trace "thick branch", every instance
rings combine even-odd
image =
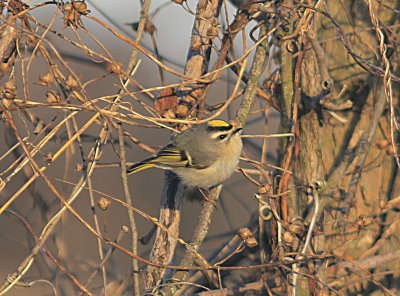
[[[202,76],[207,69],[211,51],[211,40],[207,35],[208,30],[217,23],[220,7],[222,2],[218,0],[203,0],[198,3],[195,22],[192,32],[192,39],[184,74],[194,79]],[[161,201],[160,217],[159,220],[164,225],[173,233],[177,236],[179,235],[180,213],[183,200],[183,192],[184,186],[181,184],[173,173],[167,171]],[[158,228],[156,235],[155,242],[151,251],[150,260],[161,264],[169,264],[173,257],[177,241]],[[146,288],[150,288],[158,284],[164,275],[166,270],[151,266],[149,266],[147,270]],[[181,99],[189,102],[192,100],[187,97],[188,92],[184,92]]]

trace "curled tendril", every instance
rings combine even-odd
[[[318,180],[314,181],[309,184],[309,188],[318,191],[316,192],[321,192],[325,190],[326,189],[326,185],[327,185],[325,180]]]

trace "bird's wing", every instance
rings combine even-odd
[[[171,143],[163,148],[158,152],[156,156],[151,157],[133,165],[127,168],[127,173],[130,174],[152,167],[156,166],[179,167],[183,167],[188,166],[189,161],[184,152],[180,150]]]
[[[181,150],[174,145],[173,144],[169,144],[161,149],[158,153],[157,156],[152,159],[151,162],[155,164],[176,167],[183,167],[190,166],[190,161],[186,154],[183,150]]]
[[[189,167],[193,168],[202,169],[207,167],[212,164],[213,161],[209,159],[206,153],[200,153],[196,151],[195,152],[191,151],[187,151],[180,149],[173,144],[169,144],[160,150],[155,158],[151,162],[156,164],[169,166],[176,167]]]
[[[190,163],[185,166],[199,169],[203,169],[208,167],[214,163],[216,159],[213,147],[206,149],[202,140],[204,137],[204,132],[199,131],[193,128],[184,131],[176,135],[173,141],[173,145],[179,149],[185,151],[184,153],[189,162]],[[195,132],[199,133],[201,134],[196,135]]]
[[[152,163],[149,163],[149,159],[150,161],[151,159],[152,158],[145,160],[141,162],[134,164],[128,167],[127,168],[127,174],[132,174],[148,168],[154,167],[156,165]]]
[[[203,169],[208,167],[214,163],[216,159],[215,156],[207,151],[203,151],[199,149],[189,149],[191,150],[187,151],[187,155],[190,155],[190,167],[193,167],[199,169]]]

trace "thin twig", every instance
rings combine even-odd
[[[123,184],[126,201],[128,205],[132,205],[132,201],[129,189],[127,178],[126,168],[125,149],[124,136],[122,126],[121,124],[118,124],[118,130],[120,150],[121,168],[121,177]],[[138,236],[136,224],[132,209],[128,207],[128,213],[131,230],[132,235],[131,248],[132,253],[137,254],[138,252]],[[134,287],[135,295],[140,296],[139,273],[138,261],[134,258],[132,258],[132,263],[134,282]]]

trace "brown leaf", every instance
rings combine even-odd
[[[168,116],[168,118],[173,118],[171,113],[175,113],[179,101],[177,96],[175,95],[174,90],[173,88],[167,88],[163,90],[162,90],[157,98],[154,103],[155,108],[156,112],[165,118],[164,114]]]

